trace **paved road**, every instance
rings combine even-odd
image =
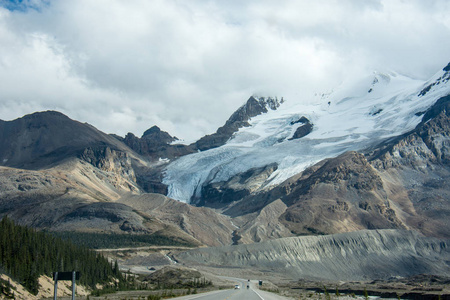
[[[180,297],[173,299],[182,300],[280,300],[291,299],[284,297],[271,293],[260,291],[256,286],[256,281],[251,281],[249,290],[246,288],[247,284],[247,280],[242,279],[232,278],[233,281],[240,285],[239,289],[215,291],[207,293]]]

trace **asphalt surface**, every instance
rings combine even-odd
[[[275,294],[262,291],[257,288],[257,281],[251,281],[250,284],[247,280],[235,278],[225,278],[234,281],[239,285],[240,289],[223,290],[210,292],[202,294],[192,295],[174,298],[172,299],[183,300],[281,300],[292,299]],[[247,284],[249,284],[249,288],[247,290]]]

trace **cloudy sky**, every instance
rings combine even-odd
[[[36,111],[58,110],[77,120],[90,123],[105,132],[123,135],[130,131],[139,136],[154,124],[180,138],[190,140],[215,131],[241,105],[253,94],[283,97],[289,101],[304,101],[310,94],[329,90],[344,80],[376,70],[392,70],[416,78],[426,79],[450,62],[450,1],[446,0],[229,0],[36,0],[12,1],[0,0],[0,119],[11,120]]]

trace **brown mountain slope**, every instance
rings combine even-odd
[[[0,218],[6,214],[21,224],[53,231],[64,231],[97,232],[131,234],[148,234],[160,232],[167,236],[199,245],[223,245],[231,243],[231,236],[233,227],[229,218],[218,214],[210,209],[193,207],[158,194],[142,194],[132,181],[127,181],[121,176],[109,171],[100,169],[82,160],[73,159],[63,164],[53,168],[39,171],[0,167]]]

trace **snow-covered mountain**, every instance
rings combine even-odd
[[[281,106],[254,117],[248,121],[249,126],[240,128],[223,146],[185,156],[171,162],[165,169],[163,183],[168,185],[168,196],[180,201],[189,203],[200,201],[203,186],[229,180],[234,176],[256,168],[260,168],[276,163],[274,171],[260,181],[253,192],[260,191],[281,183],[290,177],[301,172],[321,160],[337,156],[347,151],[359,151],[376,145],[390,138],[401,135],[415,128],[422,119],[423,113],[441,97],[450,94],[450,64],[427,81],[413,79],[393,72],[385,73],[376,72],[357,81],[343,84],[330,93],[295,99],[285,99]],[[308,130],[303,130],[303,134],[298,136],[299,128],[308,126]]]

